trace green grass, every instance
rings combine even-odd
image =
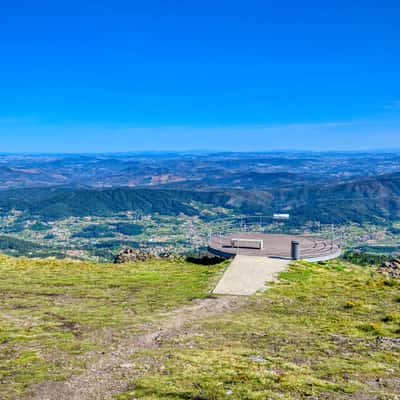
[[[62,380],[84,368],[82,355],[90,351],[107,351],[107,347],[124,336],[140,330],[145,323],[161,318],[167,312],[196,298],[206,297],[223,269],[223,265],[207,267],[181,262],[155,260],[143,263],[118,265],[49,260],[35,260],[0,256],[0,399],[10,399],[22,394],[30,385],[48,380]]]
[[[321,264],[297,263],[280,276],[280,281],[269,291],[250,297],[244,308],[194,323],[174,338],[163,340],[160,348],[146,350],[135,354],[132,361],[140,373],[132,383],[130,390],[117,397],[121,400],[189,399],[196,400],[248,399],[253,400],[278,399],[395,399],[400,391],[400,352],[398,340],[400,336],[400,284],[398,280],[387,280],[371,268],[334,261]],[[62,380],[83,370],[86,354],[105,351],[126,336],[141,331],[147,323],[163,318],[165,313],[196,298],[206,298],[225,265],[207,267],[181,262],[155,260],[143,263],[115,265],[64,261],[19,259],[0,256],[0,399],[13,399],[25,393],[33,384],[50,380]]]
[[[400,336],[399,305],[399,282],[386,280],[373,269],[333,261],[322,264],[297,263],[291,267],[289,272],[281,274],[281,279],[272,290],[253,296],[243,309],[195,324],[189,333],[164,343],[160,349],[145,351],[135,356],[133,362],[139,366],[145,364],[140,378],[133,381],[131,390],[119,396],[119,400],[137,399],[146,400],[165,399],[172,400],[185,399],[202,400],[243,399],[254,400],[277,399],[397,399],[400,392],[400,351],[397,340]]]

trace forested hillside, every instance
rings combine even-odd
[[[190,216],[199,213],[190,203],[197,202],[206,205],[227,207],[238,213],[251,214],[261,213],[266,215],[283,210],[290,212],[297,222],[319,219],[323,222],[376,222],[400,218],[400,173],[383,175],[373,178],[362,178],[339,184],[306,184],[267,190],[229,190],[207,191],[121,188],[107,189],[75,189],[71,188],[6,190],[0,192],[0,206],[3,213],[13,209],[24,211],[48,220],[75,216],[79,217],[93,215],[102,216],[125,211],[133,211],[145,214],[175,215],[182,213]]]

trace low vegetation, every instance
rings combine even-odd
[[[345,259],[344,260],[357,265],[365,266],[378,265],[393,259],[393,256],[385,254],[381,254],[367,253],[359,251],[348,251],[343,254],[342,258]]]
[[[132,381],[132,390],[118,397],[119,400],[136,399],[200,399],[204,400],[241,399],[396,399],[400,391],[400,323],[399,282],[386,279],[373,269],[360,267],[340,262],[330,262],[322,264],[297,263],[286,273],[281,273],[280,280],[273,289],[251,298],[246,306],[239,311],[229,312],[219,318],[200,321],[189,328],[181,335],[165,342],[157,350],[148,350],[136,355],[132,362],[142,369],[142,377]]]
[[[39,244],[28,240],[20,239],[11,236],[5,235],[0,235],[0,251],[1,251],[10,255],[14,255],[25,254],[30,257],[45,257],[52,256],[60,258],[64,258],[65,256],[60,250],[54,247],[47,246],[44,244]]]
[[[246,299],[240,308],[228,309],[217,317],[203,317],[164,337],[153,346],[139,350],[130,360],[133,367],[126,372],[131,383],[127,391],[116,396],[117,400],[194,399],[199,400],[246,399],[253,400],[276,399],[395,399],[400,391],[400,281],[382,276],[375,268],[357,266],[344,261],[333,261],[319,264],[300,262],[291,265],[272,289]],[[63,261],[18,259],[0,256],[0,399],[14,399],[29,392],[35,383],[64,380],[84,370],[92,353],[101,356],[125,338],[144,331],[149,323],[157,324],[171,311],[198,298],[210,297],[210,290],[224,269],[225,263],[208,266],[180,261],[153,260],[142,263],[116,265]]]
[[[116,265],[50,260],[33,260],[0,256],[0,399],[12,399],[23,393],[33,384],[50,380],[62,380],[85,369],[85,356],[91,352],[104,352],[126,335],[130,335],[141,330],[145,324],[163,317],[165,313],[196,298],[206,297],[220,274],[222,265],[209,267],[184,262],[155,260],[144,263]]]

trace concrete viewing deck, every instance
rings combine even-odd
[[[295,241],[299,242],[300,258],[304,260],[315,261],[327,260],[336,258],[340,255],[341,250],[338,244],[328,239],[316,236],[300,235],[272,234],[249,232],[237,232],[222,236],[213,236],[209,242],[208,246],[209,252],[228,258],[238,255],[277,258],[291,260],[291,242]],[[255,246],[247,247],[238,245],[237,247],[233,246],[231,241],[237,239],[253,241],[262,241],[262,245],[255,249]]]

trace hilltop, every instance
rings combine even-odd
[[[2,256],[0,260],[1,323],[0,348],[1,399],[37,399],[47,397],[61,399],[103,399],[113,395],[120,399],[226,399],[299,399],[311,397],[325,399],[394,399],[400,388],[397,378],[400,374],[398,359],[400,352],[399,281],[382,276],[374,267],[360,267],[344,262],[334,261],[320,264],[294,263],[271,290],[248,298],[214,297],[209,294],[226,265],[202,266],[181,261],[153,260],[141,263],[116,265],[65,261],[16,259]]]

